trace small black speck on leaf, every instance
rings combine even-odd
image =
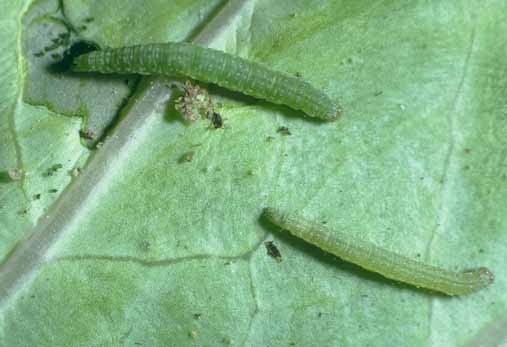
[[[96,135],[95,134],[92,130],[88,129],[81,129],[79,132],[80,137],[86,139],[90,140],[94,140],[96,139]]]
[[[44,51],[46,52],[50,52],[60,47],[60,46],[59,42],[57,42],[53,41],[53,43],[49,45],[44,47]]]
[[[57,164],[55,164],[46,170],[48,171],[45,172],[45,176],[53,176],[59,170],[63,167],[63,165],[59,163]]]
[[[291,134],[291,133],[288,127],[284,126],[280,126],[277,130],[277,133],[281,133],[279,134],[286,136],[290,136]]]
[[[211,121],[215,129],[222,128],[223,126],[223,120],[219,113],[215,112],[214,111],[211,117]]]
[[[277,262],[281,262],[282,261],[282,257],[280,252],[276,246],[273,241],[266,241],[265,244],[266,250],[268,255],[273,258],[276,259]]]

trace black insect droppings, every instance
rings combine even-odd
[[[291,133],[288,127],[284,126],[280,126],[277,130],[277,133],[281,133],[279,134],[286,136],[290,136],[291,134]]]
[[[59,164],[54,164],[52,167],[48,168],[44,175],[45,176],[53,176],[59,170],[64,166],[62,164],[58,163]]]
[[[48,191],[50,193],[54,193],[58,192],[58,189],[53,188]]]
[[[273,241],[267,241],[264,243],[266,248],[267,254],[268,255],[273,258],[276,259],[277,262],[281,262],[282,261],[282,257],[280,252],[276,246]]]
[[[96,135],[92,130],[88,129],[80,129],[79,132],[80,137],[84,139],[90,140],[94,140],[96,139]]]
[[[54,50],[62,46],[59,44],[61,43],[53,41],[53,43],[48,46],[44,47],[44,51],[47,52],[53,51]]]
[[[220,114],[216,112],[213,112],[212,116],[211,114],[211,120],[212,124],[215,129],[222,128],[223,126],[223,120]]]

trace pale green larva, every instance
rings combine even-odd
[[[326,94],[303,80],[278,71],[273,70],[263,65],[216,50],[185,43],[167,43],[163,44],[150,44],[119,48],[110,48],[92,52],[77,57],[74,61],[73,71],[94,71],[104,73],[125,73],[154,74],[174,76],[187,76],[196,80],[213,83],[223,87],[278,104],[282,104],[304,112],[309,116],[329,120],[334,120],[342,113],[339,105]]]
[[[444,293],[448,295],[463,295],[475,292],[490,285],[494,281],[494,276],[487,268],[483,267],[461,272],[450,271],[416,261],[378,246],[370,242],[359,239],[352,235],[329,229],[322,225],[303,219],[298,216],[280,211],[273,208],[265,208],[262,215],[276,225],[287,230],[293,235],[345,260],[358,265],[366,269],[380,274],[388,278],[427,289]]]

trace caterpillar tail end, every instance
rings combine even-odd
[[[337,104],[336,118],[340,118],[342,116],[343,110],[341,106],[342,105]]]
[[[463,274],[470,280],[470,285],[465,286],[461,287],[458,291],[446,294],[453,295],[466,295],[474,293],[491,285],[494,281],[494,276],[492,272],[488,268],[484,267],[480,267],[475,269],[464,271]]]
[[[339,118],[341,117],[343,111],[340,105],[338,104],[334,104],[331,109],[327,112],[316,116],[318,118],[320,118],[326,121],[331,122],[335,121]]]
[[[275,208],[271,207],[265,207],[262,212],[261,214],[261,218],[267,220],[272,223],[282,228],[284,228],[286,221],[286,215],[280,211]]]
[[[342,108],[338,103],[336,106],[336,110],[330,119],[332,121],[334,121],[341,117],[341,116],[343,112]]]
[[[265,207],[267,208],[264,208],[261,214],[261,217],[270,221],[272,221],[274,220],[276,215],[277,215],[277,211],[273,208],[269,207]]]
[[[482,282],[485,288],[493,283],[495,278],[493,273],[487,268],[486,267],[482,267],[478,269],[478,273],[481,280],[481,284]]]
[[[71,46],[65,53],[66,58],[68,66],[68,70],[78,72],[86,72],[92,70],[89,62],[90,54],[100,49],[99,46],[92,42],[82,40],[74,43]]]
[[[87,54],[86,54],[75,57],[72,61],[71,68],[72,71],[77,72],[83,72],[90,71],[89,65],[88,63]]]

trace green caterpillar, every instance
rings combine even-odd
[[[306,220],[294,215],[285,213],[273,208],[265,208],[262,215],[273,223],[284,229],[288,230],[293,235],[345,260],[358,265],[368,270],[379,273],[387,278],[450,295],[464,295],[475,292],[490,285],[494,280],[494,276],[487,268],[483,267],[461,272],[453,272],[422,263],[379,247],[369,242],[356,238],[351,235],[331,230],[322,225]]]
[[[213,83],[228,89],[266,100],[273,103],[286,105],[294,109],[301,110],[309,116],[331,121],[336,119],[342,113],[339,105],[323,92],[308,83],[290,75],[270,69],[258,63],[253,62],[216,50],[185,43],[166,43],[164,44],[152,44],[118,48],[109,48],[81,55],[74,60],[72,70],[81,72],[94,71],[102,73],[125,73],[154,74],[176,76],[187,76],[196,80]]]

